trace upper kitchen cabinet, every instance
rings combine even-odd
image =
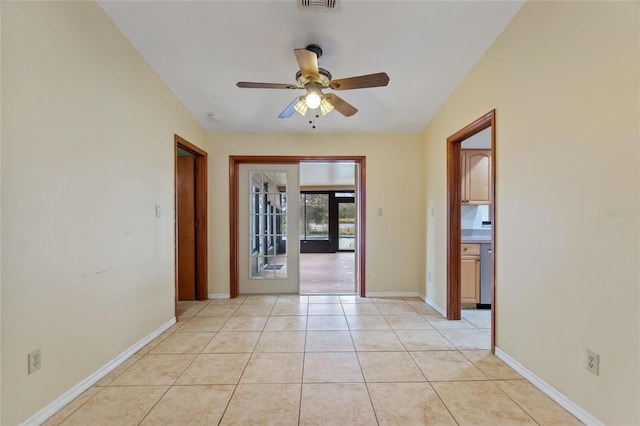
[[[474,204],[478,205],[491,204],[491,190],[490,186],[491,180],[491,150],[479,149],[464,149],[461,156],[462,160],[462,204]]]

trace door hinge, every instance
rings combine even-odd
[[[194,227],[197,228],[198,228],[198,220],[196,220],[198,219],[194,220]]]

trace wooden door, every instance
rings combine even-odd
[[[177,252],[178,300],[195,300],[196,296],[196,224],[195,220],[196,210],[195,174],[196,158],[189,156],[182,156],[177,158],[177,227],[178,231]]]

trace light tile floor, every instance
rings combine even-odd
[[[312,425],[543,424],[582,424],[488,351],[490,335],[486,333],[486,312],[465,312],[461,321],[447,321],[418,299],[374,299],[328,295],[324,296],[244,296],[236,299],[180,303],[180,321],[48,420],[46,425],[230,425],[235,424]]]

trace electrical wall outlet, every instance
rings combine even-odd
[[[41,351],[42,350],[38,349],[28,354],[28,374],[32,374],[41,368]]]
[[[586,362],[586,369],[596,375],[599,375],[599,355],[587,349]]]

